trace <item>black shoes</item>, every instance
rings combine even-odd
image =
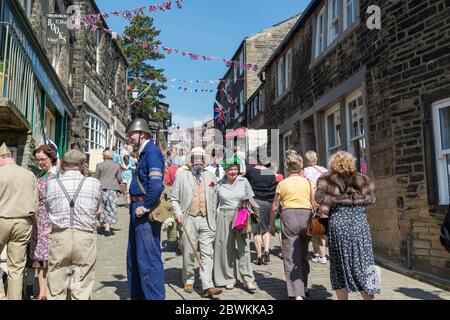
[[[269,263],[270,261],[270,255],[269,251],[267,251],[263,254],[262,258],[263,256],[263,262],[265,263]]]
[[[256,264],[258,265],[262,265],[263,264],[263,260],[262,257],[257,257]]]

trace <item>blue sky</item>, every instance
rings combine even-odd
[[[273,25],[303,11],[307,6],[310,0],[185,0],[181,10],[175,8],[170,11],[151,13],[147,10],[144,12],[154,18],[154,26],[162,31],[158,39],[166,46],[201,54],[231,59],[243,38]],[[215,93],[186,93],[169,87],[163,94],[167,97],[162,101],[170,104],[174,123],[178,123],[181,128],[193,127],[195,121],[206,121],[213,117],[212,106],[214,101]],[[220,79],[225,73],[227,69],[224,63],[219,61],[192,61],[188,58],[173,54],[154,64],[164,69],[166,77],[171,78],[191,80],[209,80]],[[162,0],[130,0],[126,1],[110,0],[96,0],[101,11],[109,12],[117,10],[131,9],[163,2]],[[112,17],[106,20],[111,30],[122,33],[128,21],[120,17]],[[215,89],[217,85],[208,85],[200,83],[195,85],[181,85],[186,87]],[[169,82],[168,85],[177,85],[177,82]]]

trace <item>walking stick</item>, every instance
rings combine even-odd
[[[186,237],[187,238],[191,248],[193,251],[197,261],[198,262],[200,267],[203,272],[204,270],[204,268],[200,258],[198,255],[196,248],[195,248],[187,229],[183,219],[182,225],[183,227],[183,232],[185,233]]]

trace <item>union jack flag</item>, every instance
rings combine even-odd
[[[214,118],[216,123],[220,125],[224,125],[225,123],[225,122],[227,111],[216,99],[214,106]]]

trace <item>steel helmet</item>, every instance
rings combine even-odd
[[[134,119],[127,129],[126,133],[128,134],[132,132],[144,132],[150,134],[151,132],[148,124],[147,121],[141,118],[138,118]]]

